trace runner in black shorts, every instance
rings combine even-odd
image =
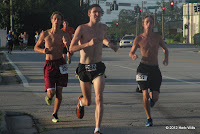
[[[93,83],[92,82],[95,78],[99,76],[104,75],[105,70],[106,68],[104,63],[100,62],[99,62],[95,64],[81,64],[80,62],[76,70],[76,74],[78,75],[79,79],[80,80],[84,82],[89,82]]]
[[[166,67],[168,64],[168,50],[164,43],[162,38],[159,34],[152,32],[152,31],[154,24],[154,20],[152,16],[148,15],[143,18],[142,23],[143,28],[144,26],[144,32],[136,37],[134,41],[133,45],[129,54],[132,60],[135,60],[139,57],[135,53],[138,48],[140,48],[140,51],[142,56],[140,65],[139,65],[137,70],[136,81],[137,81],[139,86],[142,91],[143,95],[143,103],[145,112],[147,116],[147,118],[145,126],[153,126],[153,121],[151,117],[150,108],[153,107],[158,100],[160,91],[160,88],[162,80],[162,76],[159,68],[158,61],[158,57],[159,47],[161,47],[165,55],[163,61],[163,63]]]
[[[162,80],[162,76],[158,65],[148,65],[143,63],[139,63],[141,64],[139,65],[137,71],[137,75],[138,75],[142,74],[147,76],[147,81],[138,81],[139,88],[143,90],[146,90],[150,89],[150,91],[158,91],[160,94],[160,88]]]

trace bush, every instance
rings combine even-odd
[[[167,40],[166,42],[170,44],[177,43],[182,43],[184,41],[183,34],[181,33],[176,33],[178,34],[174,34],[168,35]]]

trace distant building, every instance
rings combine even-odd
[[[200,33],[200,3],[184,3],[183,6],[183,37],[186,37],[186,39],[188,42],[189,43],[194,43],[194,39],[193,36],[198,33]]]

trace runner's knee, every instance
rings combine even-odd
[[[104,103],[103,102],[103,95],[96,95],[95,99],[96,103],[96,105]]]

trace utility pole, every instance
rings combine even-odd
[[[190,17],[189,12],[190,14],[189,7],[189,1],[188,4],[188,31],[187,44],[189,44],[189,38],[190,40],[189,33],[190,29],[189,31],[190,25]]]
[[[165,37],[164,32],[164,11],[162,11],[162,39],[166,38]],[[162,0],[162,7],[164,7],[164,0]]]
[[[12,6],[13,8],[12,0],[10,0],[10,30],[13,30],[13,11]]]
[[[154,26],[156,26],[156,13],[157,9],[155,9],[154,20]]]

